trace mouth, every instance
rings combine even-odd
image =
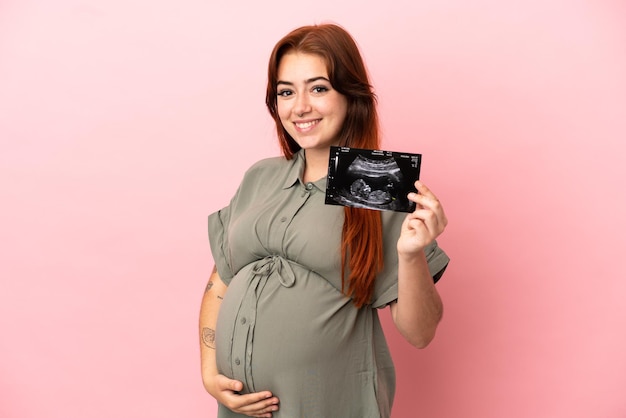
[[[300,121],[294,122],[295,127],[300,131],[306,131],[311,129],[321,121],[321,119],[314,119],[316,120],[304,121]]]

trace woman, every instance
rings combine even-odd
[[[334,24],[298,28],[279,41],[270,56],[266,104],[275,121],[283,156],[260,161],[248,170],[229,206],[209,216],[209,235],[215,266],[203,298],[200,319],[203,381],[206,389],[219,403],[219,417],[294,417],[389,418],[395,389],[394,368],[376,311],[389,305],[394,323],[404,337],[416,347],[425,347],[432,339],[442,314],[442,303],[434,284],[446,267],[449,259],[434,241],[448,223],[442,207],[433,193],[422,182],[415,182],[420,193],[407,196],[418,205],[412,214],[324,205],[327,169],[331,145],[380,150],[379,131],[374,95],[358,47],[347,32]]]

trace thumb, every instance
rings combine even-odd
[[[218,383],[221,388],[226,389],[232,390],[237,392],[242,390],[243,388],[243,383],[240,381],[228,378],[228,377],[221,375]]]

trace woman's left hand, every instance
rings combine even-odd
[[[444,230],[448,222],[441,204],[435,195],[421,181],[416,181],[415,186],[419,193],[409,193],[408,199],[416,203],[416,208],[414,212],[408,214],[403,222],[400,237],[397,244],[397,249],[400,254],[416,254],[424,250],[426,246],[433,242]]]

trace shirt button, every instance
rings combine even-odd
[[[240,365],[240,359],[236,358],[235,361],[235,363],[237,366]]]
[[[306,189],[308,190],[312,190],[314,186],[312,183],[307,183],[306,185]]]
[[[247,321],[245,317],[241,319],[241,324],[244,325],[245,325]]]

